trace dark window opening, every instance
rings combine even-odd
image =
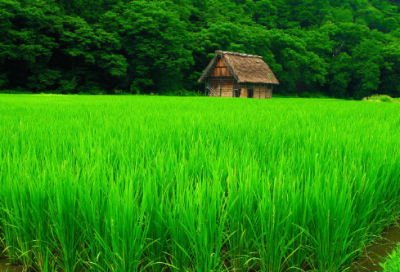
[[[233,90],[235,91],[235,97],[240,97],[241,91],[241,89],[237,89]]]
[[[246,97],[250,98],[254,98],[254,90],[252,89],[248,89],[248,96]]]

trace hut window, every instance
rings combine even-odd
[[[240,97],[241,91],[241,89],[234,89],[235,95],[235,97]]]
[[[248,91],[248,96],[246,97],[250,98],[254,98],[254,90],[251,88],[249,88]]]

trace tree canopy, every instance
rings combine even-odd
[[[134,1],[118,0],[1,0],[0,5],[0,89],[15,89],[23,91],[63,93],[114,93],[120,91],[131,93],[164,93],[183,90],[203,90],[197,80],[216,50],[222,50],[262,55],[281,82],[278,92],[290,94],[319,93],[341,98],[360,98],[377,93],[400,97],[400,1],[378,0],[195,0]]]

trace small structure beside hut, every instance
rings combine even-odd
[[[268,99],[272,98],[273,85],[278,85],[279,83],[277,79],[267,64],[262,60],[262,56],[251,55],[217,50],[214,57],[199,79],[198,82],[205,82],[205,96],[222,97],[238,97],[247,98]]]

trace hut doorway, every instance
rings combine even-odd
[[[250,88],[246,91],[248,91],[247,94],[247,98],[254,98],[254,90],[251,88]]]
[[[241,91],[241,89],[235,89],[234,91],[235,97],[240,97]]]

